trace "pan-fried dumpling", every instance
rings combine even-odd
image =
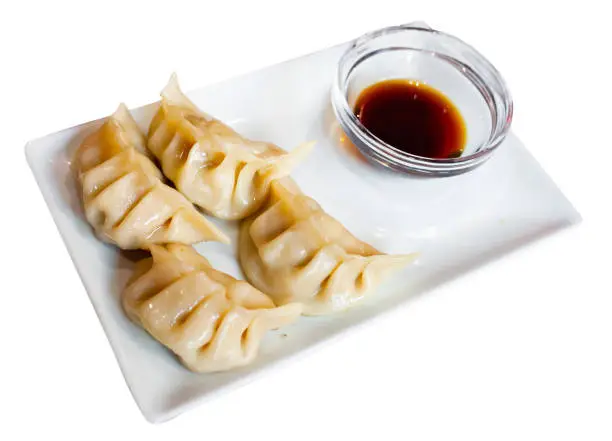
[[[248,140],[220,121],[200,111],[181,91],[174,74],[161,94],[161,105],[150,126],[147,147],[155,155],[161,164],[163,172],[188,199],[214,216],[225,219],[241,219],[256,211],[268,196],[270,182],[289,174],[296,164],[304,158],[312,148],[312,143],[303,144],[288,153],[273,144]]]
[[[270,199],[263,211],[241,222],[239,252],[241,265],[249,281],[256,287],[271,296],[276,303],[300,302],[304,304],[304,315],[318,315],[345,310],[361,300],[378,285],[389,272],[403,267],[413,260],[414,255],[384,255],[371,246],[357,239],[336,220],[329,215],[312,199],[302,194],[292,181],[286,178],[272,183]]]
[[[122,103],[117,110],[98,130],[87,137],[76,152],[74,165],[82,190],[82,198],[86,218],[101,239],[125,249],[147,248],[151,245],[175,242],[189,244],[204,241],[230,242],[226,235],[209,221],[180,193],[162,182],[163,175],[146,155],[145,139],[126,107]]]
[[[150,249],[153,256],[140,263],[135,275],[123,293],[123,305],[127,315],[160,342],[174,352],[189,369],[198,372],[208,372],[221,371],[249,364],[257,355],[261,340],[266,332],[292,323],[301,315],[303,305],[291,303],[277,308],[270,298],[245,282],[213,269],[207,260],[195,251],[192,247],[178,244],[164,246],[153,245]]]

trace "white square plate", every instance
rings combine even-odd
[[[96,121],[64,130],[29,143],[26,147],[28,161],[112,346],[133,396],[147,419],[156,423],[171,418],[204,398],[239,384],[286,359],[373,317],[414,296],[522,245],[580,220],[580,216],[514,135],[510,135],[491,160],[472,172],[457,177],[436,179],[401,176],[373,166],[340,142],[342,137],[330,107],[329,90],[337,62],[347,45],[341,45],[192,92],[188,95],[204,110],[227,122],[247,137],[269,141],[289,149],[306,140],[317,140],[313,155],[292,174],[302,188],[358,237],[389,253],[421,252],[418,261],[386,284],[363,305],[336,317],[302,318],[294,325],[269,334],[264,341],[258,358],[253,365],[225,373],[197,375],[182,367],[173,355],[127,319],[120,306],[119,297],[133,263],[113,247],[98,241],[81,213],[79,197],[69,167],[71,154],[86,134],[101,123]],[[197,247],[217,268],[242,278],[234,248],[219,244],[202,244]],[[157,106],[149,105],[132,111],[135,117],[145,129]],[[236,224],[218,222],[235,240]]]

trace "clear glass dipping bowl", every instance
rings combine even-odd
[[[359,150],[371,160],[396,171],[436,176],[449,176],[469,171],[486,161],[505,138],[512,122],[513,104],[509,92],[499,72],[479,52],[456,37],[437,31],[422,25],[409,24],[385,28],[364,35],[353,41],[340,60],[332,89],[332,104],[337,118],[344,131]],[[361,91],[372,84],[388,79],[410,79],[425,83],[441,91],[455,104],[465,121],[467,138],[461,157],[446,159],[434,159],[410,154],[395,148],[378,138],[365,128],[354,114],[353,107]]]

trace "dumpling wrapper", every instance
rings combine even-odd
[[[206,218],[179,192],[163,183],[163,175],[149,158],[145,145],[146,140],[125,105],[121,104],[114,114],[109,117],[98,130],[85,139],[75,154],[73,166],[82,189],[82,199],[85,216],[100,238],[123,249],[147,249],[151,244],[180,243],[192,244],[203,241],[229,242],[228,237]]]
[[[367,294],[373,291],[386,276],[412,262],[417,255],[386,255],[354,237],[343,225],[324,211],[317,202],[302,193],[292,181],[286,178],[272,183],[270,201],[261,212],[243,221],[240,228],[239,255],[241,265],[249,281],[256,287],[271,296],[278,305],[296,301],[304,304],[304,315],[319,315],[343,311],[363,300]]]
[[[172,244],[164,246],[151,246],[152,257],[140,262],[134,278],[128,285],[123,294],[123,306],[128,316],[156,339],[175,353],[187,368],[196,372],[208,372],[223,371],[252,363],[257,355],[261,341],[267,331],[291,324],[301,315],[303,305],[291,303],[277,308],[270,298],[246,282],[237,280],[230,276],[212,268],[208,261],[190,246]]]
[[[160,162],[163,172],[188,199],[215,217],[234,220],[244,218],[256,211],[266,201],[271,181],[288,175],[299,162],[303,160],[310,151],[314,143],[304,143],[288,153],[274,144],[248,140],[220,121],[202,112],[180,90],[176,75],[172,75],[168,84],[161,93],[162,98],[160,107],[150,124],[147,147]]]

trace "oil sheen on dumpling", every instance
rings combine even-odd
[[[176,243],[190,244],[205,241],[229,242],[227,236],[195,209],[191,203],[180,193],[162,182],[163,175],[146,155],[145,139],[126,107],[122,104],[104,123],[98,130],[87,137],[80,146],[74,158],[74,166],[82,191],[83,208],[87,219],[101,239],[124,249],[148,248],[151,244]]]
[[[225,219],[241,219],[256,211],[266,199],[271,181],[287,175],[311,150],[313,143],[305,143],[288,153],[273,144],[248,140],[220,121],[202,112],[180,90],[175,74],[161,93],[162,98],[159,110],[151,122],[147,144],[148,148],[157,158],[161,164],[163,172],[188,199],[214,216]]]
[[[262,211],[242,222],[240,230],[239,256],[242,267],[249,281],[256,287],[271,296],[276,303],[300,302],[304,304],[304,315],[319,315],[345,310],[360,301],[380,283],[382,279],[392,271],[403,267],[414,259],[414,255],[387,255],[379,252],[371,246],[357,239],[336,220],[325,212],[314,200],[301,193],[295,184],[286,178],[271,184],[271,199]]]
[[[246,282],[238,280],[211,267],[208,261],[188,245],[171,244],[166,246],[151,246],[152,257],[140,263],[135,275],[123,293],[123,306],[128,316],[156,339],[175,353],[188,368],[196,372],[207,372],[222,371],[252,363],[257,354],[261,341],[266,331],[293,323],[302,313],[302,304],[292,304],[276,307],[270,298]]]

